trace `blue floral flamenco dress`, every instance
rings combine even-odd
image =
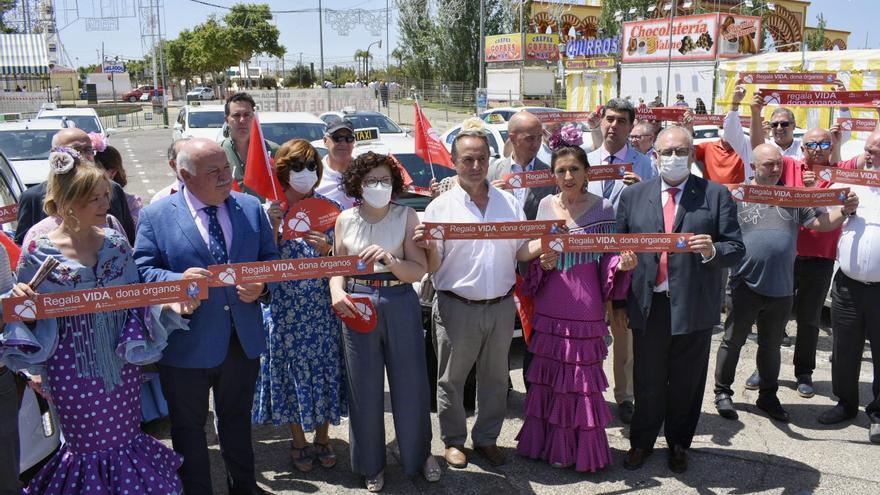
[[[27,368],[42,375],[58,412],[65,443],[24,489],[25,494],[56,495],[93,494],[181,494],[182,487],[176,472],[183,458],[139,429],[140,411],[139,393],[141,381],[139,366],[157,361],[166,343],[168,328],[180,328],[181,320],[152,307],[40,320],[30,326],[20,323],[7,324],[0,339],[0,362],[14,369]],[[66,258],[45,235],[35,239],[26,247],[17,271],[18,281],[29,281],[49,255],[61,262],[37,289],[42,294],[81,289],[116,286],[140,282],[130,247],[124,237],[112,230],[104,229],[105,239],[94,267],[83,266],[78,261]]]

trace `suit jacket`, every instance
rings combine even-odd
[[[745,250],[737,217],[737,210],[728,190],[723,186],[690,174],[681,196],[672,232],[707,234],[712,237],[716,251],[714,258],[704,264],[700,253],[669,253],[668,258],[668,272],[672,335],[684,334],[711,328],[719,322],[721,302],[721,268],[734,266],[744,257]],[[619,233],[665,233],[661,195],[661,178],[657,177],[628,187],[621,194],[617,215]],[[631,328],[651,331],[645,328],[651,305],[660,258],[659,253],[638,253],[638,264],[634,272],[628,299],[628,314]]]
[[[554,194],[557,190],[557,186],[546,186],[548,187],[529,188],[523,207],[527,220],[534,220],[537,214],[538,208],[540,203],[543,198],[550,194]],[[502,179],[506,174],[511,173],[512,165],[512,160],[510,157],[501,159],[495,161],[489,168],[487,179],[490,181]],[[541,161],[536,156],[533,166],[533,170],[546,170],[550,168],[547,164]]]
[[[47,181],[26,189],[19,200],[19,210],[17,216],[18,223],[15,234],[15,243],[22,244],[28,230],[37,223],[47,217],[43,205],[47,190]],[[129,243],[133,245],[135,236],[135,224],[129,208],[123,188],[111,180],[112,192],[109,213],[119,220],[124,230]]]
[[[651,159],[628,144],[626,144],[627,151],[624,163],[631,163],[633,166],[633,172],[641,177],[642,182],[657,176],[657,172],[651,161]],[[621,193],[626,187],[622,180],[616,180],[611,192],[609,199],[616,209],[619,202]],[[606,165],[602,160],[602,148],[589,152],[588,159],[590,165]],[[588,192],[603,197],[603,181],[593,181],[588,184]]]
[[[189,331],[174,332],[170,336],[160,364],[184,368],[212,368],[220,365],[226,357],[233,328],[248,358],[255,359],[266,349],[266,336],[259,302],[245,303],[239,299],[234,286],[209,288],[209,296],[190,317]],[[143,208],[140,214],[134,255],[142,279],[146,282],[172,281],[181,279],[182,272],[191,267],[205,267],[216,264],[192,217],[184,194],[175,194]],[[233,263],[275,260],[279,257],[271,227],[258,199],[242,193],[232,192],[225,202],[231,221],[233,232],[228,262]]]

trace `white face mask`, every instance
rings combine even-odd
[[[303,169],[302,171],[291,173],[289,184],[296,191],[302,194],[309,193],[317,182],[317,175],[316,171],[311,171],[307,169]]]
[[[388,205],[391,199],[392,190],[392,186],[388,185],[387,186],[381,183],[378,183],[372,187],[364,186],[362,189],[362,197],[367,204],[374,208],[383,208]]]
[[[690,157],[688,156],[680,157],[675,155],[671,156],[661,156],[659,158],[659,165],[658,169],[661,176],[664,180],[671,182],[677,182],[682,180],[687,177],[690,172]]]

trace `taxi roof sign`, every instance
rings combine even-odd
[[[365,144],[380,140],[379,130],[378,127],[370,127],[368,128],[360,128],[354,130],[354,134],[357,144]]]

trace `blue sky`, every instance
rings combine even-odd
[[[60,32],[62,42],[73,63],[83,65],[99,62],[98,54],[103,40],[107,56],[120,56],[126,58],[139,58],[143,56],[138,19],[124,18],[119,21],[120,30],[116,32],[86,32],[83,19],[72,23]],[[851,30],[850,48],[863,48],[866,42],[869,48],[880,48],[880,29],[871,30],[873,24],[880,20],[880,0],[812,0],[807,24],[816,25],[816,15],[824,13],[830,27]],[[317,13],[288,13],[276,15],[276,21],[281,33],[281,42],[287,49],[287,64],[296,63],[301,57],[304,63],[314,62],[317,71],[320,51]],[[383,48],[372,47],[374,63],[379,67],[385,64],[385,33],[383,24],[381,36],[372,35],[364,26],[355,26],[347,37],[335,32],[325,16],[324,23],[324,56],[326,68],[336,64],[353,64],[353,53],[382,38]],[[212,13],[222,16],[227,10],[205,6],[188,0],[164,0],[165,8],[162,31],[171,39],[181,30],[202,22]],[[323,0],[324,8],[343,10],[356,9],[372,10],[385,8],[386,0]],[[273,10],[311,9],[317,7],[318,0],[268,0]],[[391,51],[397,44],[395,11],[392,10],[390,37]],[[234,4],[236,0],[208,0],[209,3],[228,6]],[[81,17],[89,16],[87,2],[80,1]],[[396,1],[389,0],[393,10]],[[77,2],[67,0],[67,4],[72,5]],[[127,0],[116,0],[118,4]]]

